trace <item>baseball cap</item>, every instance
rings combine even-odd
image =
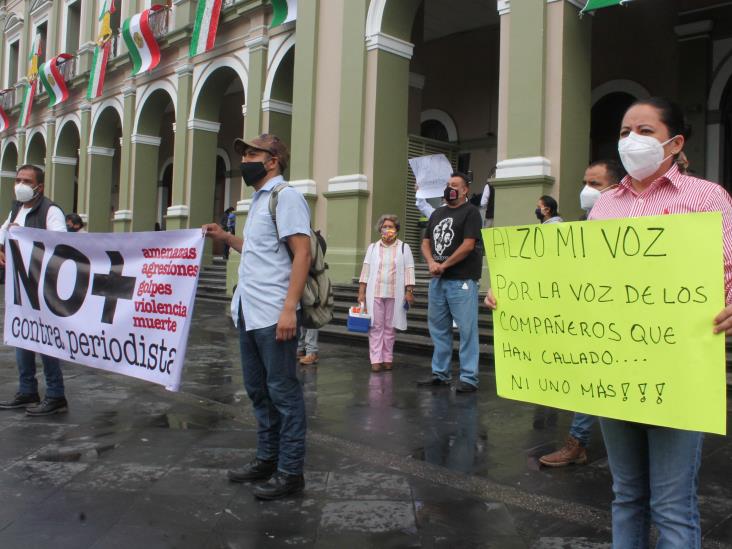
[[[243,156],[244,152],[249,148],[261,150],[267,152],[278,159],[282,172],[287,168],[289,161],[289,152],[287,146],[276,136],[272,134],[261,134],[260,136],[247,140],[238,138],[234,140],[234,149],[238,155]]]

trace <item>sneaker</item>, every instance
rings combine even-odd
[[[300,364],[305,366],[312,365],[316,364],[319,360],[318,355],[313,353],[314,354],[308,354],[302,357],[299,361]]]
[[[281,498],[290,495],[302,492],[304,488],[304,478],[302,474],[296,475],[288,474],[277,470],[266,483],[259,485],[254,488],[254,493],[255,497],[265,500],[272,500]]]
[[[270,478],[277,470],[277,461],[266,461],[255,458],[241,469],[233,470],[229,470],[227,474],[228,478],[231,482],[241,483],[256,480],[265,480]]]
[[[478,387],[470,383],[462,381],[459,381],[455,386],[456,393],[472,393],[477,391]]]
[[[539,458],[539,462],[543,465],[550,467],[563,467],[572,464],[587,464],[587,458],[586,449],[580,445],[579,440],[569,435],[564,446],[555,452],[545,455]]]
[[[444,380],[438,377],[434,376],[430,376],[429,378],[425,378],[421,379],[416,382],[418,386],[433,386],[433,387],[437,386],[450,387],[450,380]]]
[[[32,394],[22,393],[18,392],[12,400],[0,402],[0,409],[10,409],[25,408],[31,405],[39,404],[40,400],[38,393]]]
[[[26,415],[33,416],[46,416],[60,413],[64,413],[68,411],[68,406],[67,401],[64,397],[58,398],[53,398],[46,396],[39,404],[26,408]]]

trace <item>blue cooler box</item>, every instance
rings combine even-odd
[[[347,322],[347,328],[349,332],[368,333],[371,318],[369,314],[357,312],[353,311],[358,307],[350,307]]]

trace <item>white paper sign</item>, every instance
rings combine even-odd
[[[201,262],[203,237],[200,229],[171,231],[125,233],[71,233],[16,227],[10,230],[5,249],[6,263],[4,343],[70,361],[150,381],[176,392],[179,388]]]
[[[429,198],[442,197],[446,186],[450,177],[454,170],[447,157],[443,154],[436,154],[409,159],[409,164],[415,174],[416,182],[419,188],[416,193],[416,198]]]

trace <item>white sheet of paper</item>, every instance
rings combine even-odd
[[[409,159],[409,164],[415,174],[416,182],[419,188],[416,194],[416,198],[429,198],[442,197],[446,186],[451,174],[454,170],[447,157],[443,154],[436,154]]]

